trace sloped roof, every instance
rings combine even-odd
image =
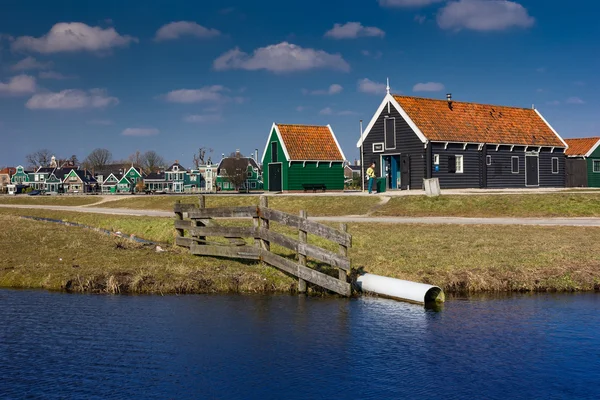
[[[450,107],[447,100],[432,99],[397,95],[393,95],[393,99],[397,102],[420,131],[429,141],[469,142],[499,144],[566,147],[558,135],[535,109],[512,107],[453,101]]]
[[[0,170],[0,174],[5,174],[12,175],[16,173],[16,168],[12,167],[7,167]]]
[[[219,163],[217,168],[220,174],[222,169],[229,170],[233,169],[235,165],[236,159],[237,161],[236,157],[225,157]],[[249,157],[241,157],[239,158],[245,162],[245,164],[246,164],[258,169],[258,166],[254,159]]]
[[[598,146],[600,139],[600,137],[591,137],[589,138],[575,138],[565,139],[565,140],[569,147],[565,153],[568,156],[588,156],[592,153],[594,148]]]
[[[284,146],[289,156],[289,160],[344,161],[345,157],[330,126],[302,125],[275,124]]]
[[[165,175],[164,172],[150,172],[146,177],[147,180],[163,180],[165,179]]]

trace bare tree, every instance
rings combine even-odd
[[[131,154],[128,158],[129,162],[135,166],[136,167],[141,167],[142,165],[142,154],[138,149],[135,153]]]
[[[97,148],[91,152],[86,158],[83,163],[86,168],[91,169],[101,168],[109,164],[112,159],[112,155],[110,151],[106,149],[102,148]]]
[[[151,172],[161,168],[165,167],[165,162],[164,158],[155,151],[151,150],[145,152],[141,157],[141,165],[146,171]]]
[[[207,151],[210,155],[213,151],[214,150],[211,148],[207,148],[203,146],[199,148],[197,154],[193,154],[193,162],[197,170],[201,164],[202,165],[210,164],[212,160],[210,156],[206,160],[206,155]]]
[[[45,167],[49,165],[51,160],[52,154],[51,150],[46,149],[42,149],[26,155],[26,159],[28,166],[33,167],[37,167],[41,166]]]
[[[234,152],[234,156],[227,159],[222,165],[225,170],[225,176],[230,183],[239,191],[240,189],[246,181],[247,177],[248,159],[243,157],[238,153],[236,156]]]

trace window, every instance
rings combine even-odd
[[[386,118],[384,125],[384,140],[386,149],[396,149],[396,141],[395,122],[395,118]]]
[[[517,156],[512,156],[511,159],[511,170],[513,174],[518,174],[519,172],[519,157]]]
[[[440,163],[440,159],[439,154],[434,154],[433,157],[433,164],[435,165],[439,165]]]
[[[374,153],[379,152],[383,152],[384,150],[384,144],[382,143],[373,143],[373,151]]]
[[[271,159],[273,163],[279,162],[278,161],[278,147],[276,142],[272,142],[271,145]]]
[[[558,157],[553,157],[552,160],[552,173],[554,174],[558,174],[559,172],[559,161]]]
[[[461,155],[456,155],[456,173],[463,173],[463,156]]]
[[[256,182],[251,182],[250,185],[251,189],[256,189]]]
[[[252,171],[248,171],[247,173],[247,177],[250,178],[252,177]]]
[[[600,173],[600,160],[593,160],[593,172],[596,173]]]
[[[486,158],[486,164],[487,166],[491,166],[492,164],[492,159],[491,155],[487,155]]]
[[[450,155],[452,156],[448,156],[448,173],[463,173],[463,156],[461,155]]]

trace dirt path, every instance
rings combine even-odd
[[[408,224],[444,224],[467,225],[526,225],[549,226],[575,226],[600,227],[600,218],[478,218],[456,217],[377,217],[365,215],[364,216],[309,217],[312,220],[326,222],[375,223]],[[40,210],[63,211],[116,215],[160,217],[167,218],[173,217],[173,213],[168,211],[150,210],[140,210],[113,208],[70,206],[22,205],[0,205],[1,208],[36,209]]]

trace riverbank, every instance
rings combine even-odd
[[[295,292],[295,281],[276,269],[251,262],[244,263],[233,260],[191,256],[182,249],[172,246],[174,235],[173,220],[168,218],[112,216],[71,212],[17,209],[1,209],[0,216],[4,228],[0,234],[0,286],[110,292],[153,293],[260,292]],[[573,291],[591,291],[600,289],[600,229],[580,227],[410,225],[351,223],[348,228],[353,237],[353,246],[349,252],[354,268],[377,274],[438,285],[448,292]],[[128,234],[163,243],[166,252],[158,253],[152,248],[113,238],[79,228],[21,219],[20,215],[61,219]],[[308,241],[326,247],[330,244],[310,236]],[[282,255],[294,256],[283,249],[275,249]],[[285,228],[273,226],[277,230],[286,234]]]

